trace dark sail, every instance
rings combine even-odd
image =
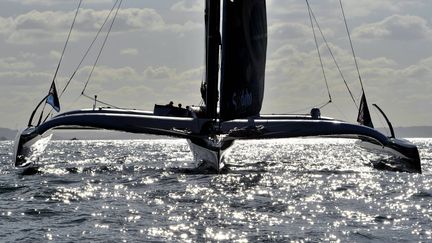
[[[206,113],[207,117],[212,118],[217,118],[218,86],[219,60],[220,32],[220,1],[210,0],[206,0],[205,19],[205,36],[206,40],[205,47],[206,45],[205,53],[206,57],[205,58],[206,64],[205,73],[206,71],[205,80],[201,86],[201,94],[204,101],[206,105]]]
[[[221,75],[221,83],[220,118],[223,120],[242,118],[259,114],[262,104],[264,93],[264,83],[267,45],[267,28],[266,5],[265,0],[224,0],[223,19],[222,52]]]
[[[364,93],[363,93],[360,104],[358,116],[357,121],[362,125],[374,128],[371,117],[369,109],[367,103],[366,98]]]
[[[57,91],[55,84],[55,82],[53,81],[49,91],[49,93],[46,99],[46,103],[47,103],[53,107],[53,109],[57,111],[58,113],[60,110],[60,104]]]

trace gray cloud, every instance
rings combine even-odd
[[[135,56],[139,54],[139,50],[138,50],[134,48],[127,48],[122,50],[119,52],[123,55],[128,55]]]
[[[182,0],[172,5],[171,8],[172,11],[185,12],[189,13],[190,12],[203,12],[204,8],[204,1],[200,0]]]
[[[52,75],[49,73],[44,72],[26,71],[3,71],[5,72],[0,72],[0,79],[2,84],[2,88],[8,89],[11,86],[26,86],[28,87],[30,83],[30,87],[34,85],[41,84],[46,84],[48,80],[52,79]]]
[[[410,115],[413,111],[420,112],[419,103],[423,107],[432,106],[432,101],[430,94],[432,90],[432,83],[430,79],[432,75],[432,57],[423,59],[413,64],[404,66],[386,57],[378,57],[369,59],[359,58],[360,68],[370,102],[377,103],[384,107],[388,114],[399,124],[416,124],[414,115]],[[320,103],[326,101],[326,90],[319,63],[315,51],[301,51],[294,45],[286,44],[273,52],[267,63],[266,82],[266,97],[264,103],[264,111],[269,113],[282,112],[307,112],[307,109]],[[356,110],[340,77],[328,56],[324,55],[324,61],[331,92],[335,102],[323,111],[324,115],[344,118],[355,122]],[[347,80],[356,97],[360,97],[361,91],[350,51],[331,44],[333,50]],[[423,112],[420,119],[431,121],[432,116]],[[343,114],[339,113],[342,109]]]
[[[277,23],[274,23],[268,27],[269,35],[270,35],[274,38],[278,39],[279,40],[287,40],[297,38],[302,38],[309,37],[311,34],[311,28],[308,26],[302,24],[296,23],[292,23],[281,22]]]
[[[0,69],[15,70],[23,70],[30,69],[35,67],[35,65],[34,63],[30,61],[20,60],[18,58],[14,57],[7,57],[5,58],[0,58]]]
[[[63,41],[70,26],[73,18],[74,12],[52,11],[39,11],[34,10],[11,18],[0,18],[0,33],[7,36],[6,41],[10,43],[19,44],[31,44],[37,42],[44,42]],[[115,33],[123,33],[133,31],[166,32],[182,33],[196,30],[201,28],[202,24],[189,21],[182,23],[167,23],[154,9],[138,8],[120,9],[113,31]],[[72,37],[75,40],[81,36],[92,35],[92,37],[102,24],[109,12],[110,11],[104,10],[82,9],[79,14],[77,19],[75,31]]]
[[[43,5],[47,6],[65,4],[65,3],[69,3],[72,1],[68,0],[21,0],[17,3],[19,3],[23,5]],[[112,3],[112,0],[88,0],[85,2],[90,3]],[[15,0],[6,0],[4,1],[17,2],[16,0]]]
[[[353,36],[361,39],[365,39],[369,40],[374,39],[406,40],[404,41],[423,39],[428,38],[432,38],[432,28],[428,24],[426,20],[418,16],[404,15],[392,15],[379,22],[364,25],[356,28],[353,32]]]

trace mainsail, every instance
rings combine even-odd
[[[220,95],[220,118],[223,120],[228,120],[258,115],[261,109],[264,93],[264,85],[267,42],[267,28],[266,5],[265,0],[224,0],[222,40],[222,53]]]
[[[220,34],[220,1],[206,0],[205,19],[205,35],[206,41],[205,45],[206,47],[205,51],[206,57],[206,71],[205,80],[201,87],[201,94],[204,101],[206,105],[206,113],[207,117],[212,118],[217,118],[218,86],[219,58]]]

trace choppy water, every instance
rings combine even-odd
[[[357,148],[352,140],[311,139],[303,140],[296,139],[238,143],[229,157],[229,171],[222,174],[209,174],[191,173],[178,168],[190,168],[195,166],[186,141],[180,140],[79,141],[51,141],[41,160],[42,166],[36,174],[28,172],[24,174],[12,166],[12,142],[0,142],[0,242],[33,242],[51,240],[60,242],[95,241],[245,241],[325,241],[362,242],[366,241],[395,242],[432,241],[432,139],[412,139],[420,148],[424,173],[420,175],[375,170],[368,163],[371,155]]]

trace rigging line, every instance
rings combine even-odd
[[[84,55],[78,65],[69,79],[66,84],[59,96],[60,99],[62,96],[65,92],[71,82],[89,53],[91,49],[95,43],[104,27],[108,21],[119,0],[116,0],[116,1],[104,21],[90,45],[87,49]],[[44,122],[48,119],[51,114],[53,110],[53,108],[52,107],[50,111],[47,115],[43,121]],[[40,121],[43,114],[41,114],[41,116],[39,120]],[[80,7],[79,5],[78,9]],[[81,6],[81,1],[80,4]],[[44,107],[45,109],[45,104]]]
[[[326,87],[328,92],[329,99],[329,103],[331,103],[332,99],[332,98],[329,87],[327,77],[325,71],[324,65],[322,59],[321,52],[320,52],[317,38],[313,21],[311,11],[308,0],[306,0],[306,4],[308,5],[308,9],[311,26],[313,34],[316,47],[320,63],[324,80],[325,80]]]
[[[43,121],[43,122],[46,122],[46,120],[49,118],[49,116],[50,116],[53,110],[53,108],[50,109],[49,113],[47,115]],[[42,116],[40,117],[40,120]],[[41,114],[41,115],[43,115]]]
[[[323,104],[318,108],[321,109],[332,103],[332,101],[330,100],[328,101],[324,104]]]
[[[68,104],[68,107],[71,108],[78,100],[81,96],[81,94],[77,97],[76,97],[74,101],[70,104]],[[46,121],[47,121],[51,114],[53,110],[53,108],[51,108],[49,113],[47,115],[43,121],[44,124]],[[65,108],[63,105],[63,109]]]
[[[339,0],[340,5],[342,13],[344,20],[345,26],[349,40],[352,53],[355,64],[357,70],[358,76],[360,83],[363,94],[364,92],[364,88],[361,76],[357,59],[354,49],[352,40],[350,32],[348,27],[347,20],[345,14],[344,8],[343,7],[342,0]]]
[[[46,100],[49,95],[49,94],[47,95],[38,103],[36,107],[31,114],[28,122],[28,127],[32,126],[33,119],[35,114],[38,109],[42,104],[43,103],[45,102],[45,106],[46,104]]]
[[[38,127],[41,123],[44,112],[47,102],[44,102],[43,108],[42,108],[39,119],[37,125]],[[45,99],[49,98],[48,97],[48,95],[47,95]]]
[[[113,18],[110,25],[104,40],[98,54],[91,71],[89,75],[85,85],[81,93],[84,94],[84,93],[91,78],[96,66],[98,62],[102,52],[105,46],[110,33],[112,29],[114,23],[117,16],[123,0],[120,0],[117,9]],[[118,0],[117,0],[113,8],[113,10],[116,4],[117,4]]]
[[[332,102],[327,101],[326,102],[320,103],[316,105],[306,107],[291,111],[290,111],[286,114],[295,114],[299,113],[303,111],[309,111],[314,108],[318,107],[320,109],[326,106]],[[304,114],[308,114],[308,112],[305,113]],[[304,113],[302,113],[300,113],[302,114]]]
[[[93,101],[97,100],[96,101],[96,102],[102,104],[112,107],[112,108],[121,109],[121,108],[116,106],[102,101],[97,99],[97,97],[95,100],[95,98],[88,95],[84,93],[82,93],[81,96],[85,96],[84,97],[89,99]]]
[[[60,59],[55,72],[53,78],[52,82],[55,82],[56,78],[62,62],[65,52],[66,49],[68,45],[71,35],[73,29],[76,21],[77,16],[83,0],[80,0],[76,11],[74,17],[73,21],[69,30],[69,32],[64,46],[61,54]],[[38,122],[38,126],[39,126],[42,120],[43,115],[46,105],[46,101],[41,111],[41,113]],[[51,109],[47,117],[50,115],[53,109]],[[48,97],[47,95],[45,99]]]
[[[76,21],[77,16],[82,3],[82,0],[80,0],[79,4],[75,13],[75,15],[69,31],[67,39],[63,48],[61,56],[57,67],[53,78],[53,81],[54,83],[57,76],[58,72],[62,62],[63,56],[64,58],[65,51],[67,47],[68,43],[70,39],[71,34]]]
[[[90,45],[87,49],[84,55],[76,68],[71,76],[60,94],[59,98],[63,95],[66,90],[76,74],[84,61],[88,55],[91,49],[95,43],[98,38],[104,27],[108,21],[110,16],[113,11],[119,0],[116,0],[115,4],[114,5],[102,24],[93,40],[92,41]]]
[[[337,104],[334,104],[333,108],[334,106],[336,109],[343,118],[343,119],[347,121],[348,120],[349,120],[345,114]]]
[[[333,60],[334,64],[335,64],[340,75],[343,80],[348,91],[354,103],[357,108],[359,107],[347,82],[344,76],[338,63],[337,62],[332,50],[331,49],[326,38],[325,37],[320,26],[314,13],[312,9],[309,4],[308,8],[309,8],[313,18],[324,42]]]

